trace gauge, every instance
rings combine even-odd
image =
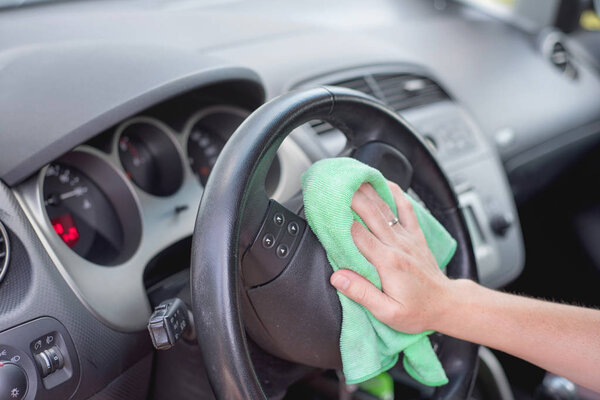
[[[128,124],[122,130],[118,139],[118,152],[120,161],[128,177],[141,189],[156,196],[168,196],[176,192],[182,184],[183,178],[183,170],[181,158],[175,144],[161,127],[153,123],[139,121]]]
[[[213,107],[205,110],[199,113],[196,121],[191,129],[187,144],[188,160],[193,171],[205,187],[209,176],[215,164],[220,153],[228,139],[248,115],[246,111],[237,108],[222,106],[224,107]]]
[[[43,203],[48,220],[49,238],[60,252],[73,252],[95,264],[108,266],[119,264],[132,256],[137,249],[141,240],[142,222],[138,204],[133,194],[132,188],[125,177],[96,150],[83,148],[68,153],[46,168],[41,178],[40,199]]]
[[[230,137],[249,114],[247,111],[233,106],[214,106],[201,111],[193,119],[187,142],[187,152],[189,163],[193,171],[204,187],[221,151]],[[276,157],[267,175],[265,185],[267,193],[271,196],[275,191],[280,177],[280,165],[278,157]]]
[[[77,168],[58,163],[47,166],[43,187],[44,204],[53,229],[66,245],[81,256],[99,264],[108,264],[119,256],[124,243],[124,237],[123,230],[114,207],[102,191],[90,178]]]

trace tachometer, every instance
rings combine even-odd
[[[109,264],[120,255],[124,245],[124,233],[115,209],[103,191],[85,174],[77,168],[59,163],[53,163],[47,167],[43,185],[43,196],[45,208],[54,230],[64,243],[79,255],[93,262],[100,264]]]
[[[220,153],[228,139],[249,114],[244,110],[228,106],[215,106],[202,111],[196,116],[188,138],[187,147],[188,160],[192,169],[203,185],[206,185],[209,176],[215,164]]]
[[[221,151],[225,145],[225,141],[216,133],[202,126],[197,126],[195,130],[191,134],[188,143],[188,155],[190,164],[194,172],[204,186],[206,185],[208,177],[214,166]]]
[[[180,155],[174,143],[163,129],[156,124],[145,121],[131,122],[123,128],[118,139],[118,150],[119,158],[127,176],[141,189],[156,196],[168,196],[176,192],[182,184],[183,178],[183,169]]]
[[[249,114],[246,110],[236,107],[227,105],[220,105],[207,108],[201,111],[193,117],[188,125],[187,153],[190,166],[204,187],[218,157],[227,141]],[[280,158],[276,157],[266,177],[265,188],[268,195],[273,195],[279,183],[280,173]]]

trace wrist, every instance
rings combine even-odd
[[[432,329],[444,334],[451,334],[454,330],[466,313],[470,312],[469,308],[472,303],[470,300],[480,286],[476,283],[467,279],[457,279],[455,280],[449,279],[444,291],[441,293],[440,308],[437,314],[437,318],[433,322]]]

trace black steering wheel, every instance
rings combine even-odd
[[[264,184],[267,173],[281,143],[293,129],[311,120],[324,120],[346,134],[348,154],[381,170],[387,178],[396,181],[405,189],[411,187],[434,215],[458,242],[457,252],[446,269],[449,277],[477,279],[475,261],[467,227],[451,184],[434,157],[408,124],[393,111],[373,98],[356,91],[335,87],[322,87],[285,94],[267,103],[255,111],[237,130],[227,143],[208,180],[198,212],[192,244],[191,284],[193,309],[198,338],[211,386],[218,399],[264,399],[265,395],[250,355],[246,333],[263,351],[288,362],[320,368],[341,368],[339,345],[341,309],[335,290],[329,284],[331,269],[324,250],[302,217],[301,196],[281,205],[267,197]],[[435,390],[432,399],[464,399],[469,396],[477,364],[477,345],[439,335],[431,338],[449,378],[448,384]]]

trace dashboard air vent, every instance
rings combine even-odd
[[[419,75],[411,74],[389,73],[386,74],[375,74],[362,76],[352,79],[331,83],[335,86],[340,86],[357,90],[374,97],[382,101],[397,112],[421,106],[450,98],[440,86],[430,79]],[[336,131],[331,125],[322,121],[311,121],[309,124],[318,135],[324,135]]]
[[[10,249],[7,232],[1,222],[0,224],[0,282],[4,277],[8,268],[9,256]]]

